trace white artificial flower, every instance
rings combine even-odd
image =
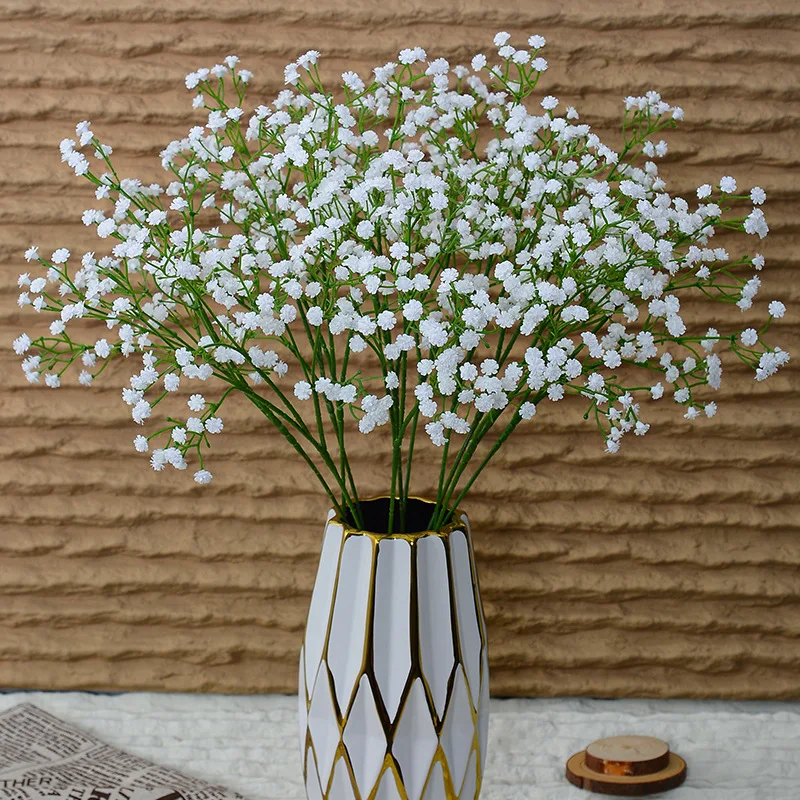
[[[365,341],[360,335],[356,334],[349,339],[349,346],[352,351],[357,353],[362,351],[366,349],[367,345]]]
[[[210,483],[213,477],[211,472],[207,470],[203,469],[195,472],[194,475],[194,481],[200,484],[206,484]]]
[[[109,218],[102,221],[97,228],[97,235],[101,238],[106,238],[116,230],[117,226],[113,218]]]
[[[786,308],[784,304],[779,301],[775,300],[770,302],[768,308],[769,314],[773,317],[778,318],[782,318],[785,314]]]
[[[176,427],[172,429],[171,436],[172,440],[179,444],[185,444],[187,436],[186,428]]]
[[[143,424],[146,419],[150,417],[152,409],[150,403],[141,398],[139,401],[134,404],[131,410],[132,420],[138,424]]]
[[[789,362],[789,354],[776,346],[772,352],[766,352],[761,355],[756,373],[756,380],[760,381],[764,380],[777,372],[778,368]]]
[[[416,321],[420,319],[424,313],[424,309],[421,303],[416,299],[412,299],[404,304],[402,311],[404,318],[409,321]]]
[[[748,234],[757,235],[762,239],[768,235],[769,229],[764,213],[760,208],[753,208],[744,223],[744,229]]]
[[[377,321],[378,327],[383,330],[388,331],[395,327],[397,321],[393,313],[387,309],[378,314]]]
[[[206,405],[206,400],[202,395],[198,394],[192,394],[187,401],[187,404],[190,410],[196,412],[201,412],[205,409]]]
[[[361,220],[356,227],[356,232],[359,237],[363,239],[370,239],[374,236],[375,230],[374,224],[368,220]]]
[[[224,428],[223,422],[220,418],[216,417],[209,417],[205,422],[205,430],[212,434],[220,433]]]
[[[28,351],[31,345],[31,339],[27,334],[23,334],[14,340],[12,344],[14,352],[18,355],[21,355]]]
[[[305,381],[298,381],[294,386],[294,395],[301,400],[307,400],[311,398],[312,394],[311,385]]]
[[[430,422],[425,425],[425,430],[428,434],[433,444],[440,447],[446,444],[448,439],[444,434],[444,427],[441,421],[437,421],[433,422]]]
[[[559,384],[552,384],[548,387],[547,392],[548,398],[552,401],[557,401],[563,399],[564,395],[564,387]]]
[[[472,58],[471,63],[473,71],[478,72],[483,69],[486,65],[487,61],[485,55],[481,54],[477,54]]]
[[[474,381],[478,376],[478,368],[473,364],[468,362],[460,366],[459,371],[462,380],[469,381]]]
[[[758,340],[758,334],[756,330],[752,328],[749,328],[741,332],[740,337],[742,343],[747,346],[751,346],[756,344]]]
[[[398,57],[398,61],[402,64],[409,65],[425,60],[427,56],[425,50],[420,47],[415,47],[413,48],[408,48],[401,50]]]
[[[357,73],[350,71],[342,73],[341,76],[345,86],[353,92],[357,93],[363,91],[365,87],[363,82]]]

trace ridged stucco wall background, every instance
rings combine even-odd
[[[119,397],[124,369],[87,391],[73,383],[57,392],[27,386],[8,343],[37,322],[14,305],[26,247],[102,250],[79,221],[82,210],[97,205],[90,188],[61,164],[57,144],[83,118],[114,148],[121,174],[163,181],[157,157],[160,148],[199,120],[182,85],[185,73],[235,52],[255,74],[250,97],[266,101],[281,87],[283,65],[311,47],[323,51],[323,74],[335,79],[345,68],[365,72],[414,43],[458,63],[488,48],[495,30],[546,36],[549,68],[541,87],[579,110],[609,144],[616,144],[623,96],[655,88],[686,110],[686,122],[668,135],[670,154],[661,166],[671,191],[689,196],[697,185],[731,173],[742,186],[762,185],[772,234],[761,246],[741,235],[736,248],[762,249],[768,261],[756,315],[697,303],[686,319],[741,329],[756,321],[774,296],[790,307],[773,340],[798,353],[797,283],[800,8],[796,2],[660,2],[479,2],[475,0],[378,3],[356,0],[308,3],[111,0],[107,3],[2,1],[0,5],[0,370],[0,688],[197,690],[235,692],[296,691],[297,655],[318,556],[326,502],[288,446],[242,403],[230,408],[214,460],[215,482],[203,490],[182,473],[153,473],[130,445],[137,431]],[[796,360],[765,385],[728,360],[716,419],[688,424],[673,405],[653,408],[651,434],[627,442],[618,456],[608,457],[579,404],[553,406],[516,436],[464,505],[471,518],[487,617],[493,694],[797,698],[800,691],[800,504]],[[371,438],[358,442],[358,468],[365,496],[385,490],[388,474]],[[429,470],[416,490],[425,494]]]

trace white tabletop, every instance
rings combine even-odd
[[[668,741],[672,748],[689,762],[687,783],[675,790],[652,796],[683,800],[798,800],[800,796],[800,703],[696,701],[544,699],[540,700],[492,700],[487,772],[481,800],[583,800],[606,797],[574,788],[563,779],[565,759],[599,737],[629,733],[651,735]],[[0,711],[27,700],[125,750],[216,784],[225,784],[253,800],[304,798],[301,780],[294,696],[274,695],[253,696],[137,693],[119,694],[13,692],[0,695]]]

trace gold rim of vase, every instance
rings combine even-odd
[[[453,512],[451,521],[441,529],[437,530],[430,529],[407,533],[396,532],[390,533],[383,533],[357,529],[347,522],[335,511],[328,521],[341,525],[345,536],[362,535],[375,539],[385,539],[396,538],[410,541],[431,536],[445,537],[463,526],[462,518],[465,514],[457,507]],[[389,500],[391,496],[387,494],[382,494],[358,499],[359,504],[380,500]],[[437,502],[417,495],[409,495],[407,499],[418,501],[434,507]]]

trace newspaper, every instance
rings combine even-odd
[[[25,702],[0,714],[0,800],[155,800],[245,800],[242,796],[221,786],[212,786],[198,779],[186,776],[172,769],[159,766],[106,744],[95,737],[72,726],[31,704]]]

